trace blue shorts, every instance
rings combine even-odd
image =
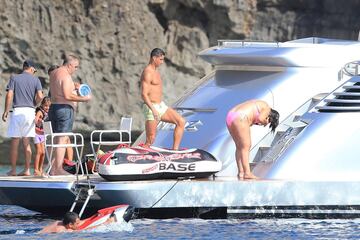
[[[70,105],[66,104],[51,104],[48,115],[51,122],[53,132],[56,133],[72,132],[73,125],[74,119],[74,110]]]

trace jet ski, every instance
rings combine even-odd
[[[118,205],[98,210],[98,212],[90,217],[85,219],[83,223],[79,226],[78,230],[82,230],[96,226],[97,226],[106,222],[109,218],[114,217],[116,222],[120,222],[123,221],[127,222],[132,219],[132,217],[134,212],[134,208],[128,205],[124,204],[122,205]]]

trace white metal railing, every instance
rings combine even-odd
[[[278,42],[272,42],[254,41],[236,40],[218,40],[218,47],[280,47],[280,43]]]
[[[345,75],[350,76],[356,76],[360,74],[360,60],[356,61],[355,61],[345,64],[345,65],[342,69],[342,71]]]
[[[90,136],[90,143],[94,158],[94,162],[92,172],[94,172],[98,159],[99,151],[101,146],[114,146],[122,144],[126,144],[130,145],[131,143],[132,118],[130,117],[122,117],[120,125],[119,130],[93,130]],[[116,136],[115,140],[111,139],[110,141],[108,138],[115,135]],[[125,141],[124,135],[128,137],[127,141],[126,139]]]
[[[84,140],[83,136],[79,133],[73,133],[69,132],[65,133],[53,133],[52,130],[51,122],[44,122],[45,142],[45,150],[46,156],[48,160],[48,167],[47,174],[49,174],[53,165],[53,154],[55,149],[58,148],[62,148],[71,147],[75,149],[76,155],[76,174],[78,174],[78,172],[79,168],[80,168],[83,175],[84,175],[84,171],[81,160],[82,158],[84,144]],[[61,143],[63,144],[58,143],[58,138],[60,137],[67,137],[70,139],[69,143]]]

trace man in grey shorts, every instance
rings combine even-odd
[[[16,164],[18,156],[18,147],[21,138],[24,147],[25,163],[24,170],[20,173],[18,175],[26,176],[30,175],[30,165],[32,152],[29,139],[35,137],[35,126],[34,122],[35,118],[35,106],[43,99],[42,87],[39,79],[33,75],[37,72],[34,62],[27,60],[23,63],[23,73],[11,77],[6,89],[7,93],[6,95],[4,112],[1,119],[6,122],[8,117],[10,118],[8,129],[8,137],[11,137],[10,157],[11,169],[7,174],[11,176],[17,175],[16,171]],[[9,114],[12,103],[13,110],[10,116]]]
[[[50,73],[50,83],[51,101],[52,103],[49,112],[49,118],[51,122],[53,131],[55,133],[59,133],[72,132],[74,117],[74,110],[77,102],[86,102],[90,100],[90,96],[77,96],[76,91],[78,85],[73,82],[71,75],[73,75],[78,68],[80,63],[79,58],[73,55],[70,55],[65,58],[64,64]],[[53,166],[50,172],[51,175],[66,175],[68,174],[62,167],[66,148],[56,148],[55,159]],[[57,137],[57,144],[64,144],[68,142],[69,138],[65,136]]]

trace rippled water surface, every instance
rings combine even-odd
[[[128,223],[116,223],[106,226],[102,226],[94,230],[74,233],[49,234],[41,236],[35,232],[55,220],[47,217],[19,207],[11,206],[0,206],[0,239],[87,239],[95,239],[99,238],[104,239],[210,239],[218,239],[222,238],[229,239],[341,239],[360,239],[360,219],[344,220],[318,220],[296,219],[282,219],[226,220],[177,219],[160,220],[144,219],[139,219],[133,220]]]
[[[116,223],[106,226],[102,226],[94,230],[72,233],[51,234],[43,235],[36,234],[38,231],[55,220],[43,215],[15,206],[8,206],[0,205],[0,239],[65,239],[69,240],[76,239],[215,239],[219,240],[226,239],[360,239],[360,219],[338,220],[319,220],[297,219],[256,219],[240,220],[236,219],[226,220],[179,219],[156,220],[148,219],[139,219],[133,220],[128,223]],[[0,170],[0,174],[4,174],[8,170],[2,166]]]

